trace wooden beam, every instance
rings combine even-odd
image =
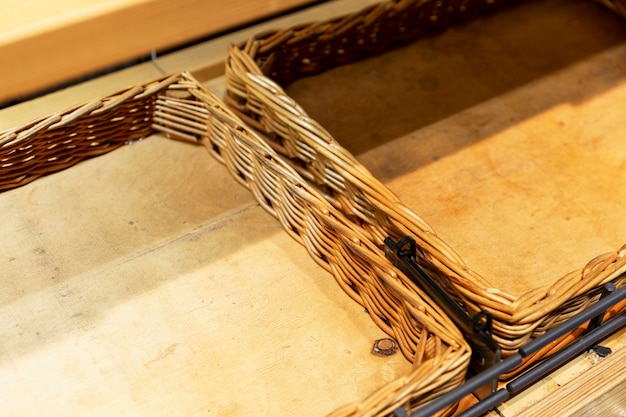
[[[93,0],[64,0],[60,2],[37,1],[24,3],[14,2],[9,7],[3,6],[0,15],[0,66],[3,70],[3,75],[0,79],[0,102],[35,92],[89,73],[149,54],[153,50],[169,48],[299,6],[315,2],[311,0],[231,0],[227,2],[216,0],[182,0],[175,2],[164,0],[121,0],[105,3]]]

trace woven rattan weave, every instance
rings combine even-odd
[[[25,184],[41,175],[65,168],[83,159],[104,153],[126,142],[160,131],[175,139],[204,144],[213,156],[225,165],[236,180],[251,191],[262,206],[279,220],[289,234],[307,248],[312,257],[325,269],[332,273],[341,287],[354,299],[365,307],[379,327],[396,339],[403,354],[415,366],[405,376],[392,382],[358,404],[351,404],[337,411],[334,415],[385,415],[399,406],[413,407],[435,397],[461,383],[464,379],[470,356],[470,350],[460,333],[441,309],[400,273],[385,257],[383,251],[309,185],[273,150],[218,99],[187,74],[175,74],[51,116],[1,134],[9,157],[3,157],[2,184],[5,189]]]
[[[406,375],[385,386],[362,401],[337,410],[336,416],[389,414],[398,406],[413,408],[449,390],[464,381],[471,350],[447,316],[437,306],[386,259],[381,248],[385,236],[413,235],[425,252],[424,264],[472,313],[484,307],[494,314],[496,339],[505,350],[513,351],[535,334],[540,333],[597,299],[600,285],[611,280],[622,286],[625,280],[620,277],[626,269],[626,247],[597,257],[582,269],[560,278],[550,289],[518,298],[490,287],[488,281],[470,270],[448,245],[420,217],[403,204],[294,102],[274,80],[284,82],[373,54],[462,20],[511,4],[510,0],[464,1],[401,0],[384,2],[346,17],[260,35],[237,47],[231,48],[227,67],[228,101],[238,116],[187,74],[177,74],[115,94],[33,122],[0,134],[0,190],[12,189],[155,132],[162,132],[174,138],[202,143],[286,230],[293,238],[304,246],[319,265],[330,272],[344,291],[367,310],[378,326],[397,340],[402,353],[414,366]],[[626,2],[605,0],[607,7],[626,15]],[[264,133],[260,137],[248,125]]]
[[[441,30],[454,23],[514,3],[510,1],[389,1],[380,3],[349,16],[263,34],[231,48],[227,67],[228,103],[249,124],[265,134],[269,143],[294,166],[303,177],[323,191],[328,199],[367,234],[376,245],[381,246],[385,236],[414,236],[425,253],[424,264],[450,292],[455,294],[472,314],[486,308],[493,314],[495,337],[506,353],[514,351],[535,335],[543,333],[569,315],[597,299],[599,286],[613,280],[622,285],[621,275],[626,271],[626,246],[598,256],[581,269],[573,271],[555,281],[549,288],[528,292],[519,298],[494,287],[484,278],[470,268],[435,232],[426,222],[404,204],[336,141],[292,99],[285,93],[281,85],[302,76],[316,73],[337,65],[366,57],[435,30]],[[603,2],[615,12],[624,13],[624,2]]]

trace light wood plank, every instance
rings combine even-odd
[[[190,71],[209,88],[219,95],[224,92],[223,67],[227,54],[227,48],[229,44],[238,42],[263,31],[277,28],[281,28],[301,23],[325,19],[348,13],[377,2],[377,0],[339,0],[310,6],[300,11],[221,36],[181,50],[162,55],[158,55],[154,61],[133,66],[38,98],[9,107],[0,112],[0,131],[26,123],[35,118],[41,117],[54,112],[58,112],[85,101],[111,94],[125,87],[145,82],[165,74],[186,71]],[[11,26],[7,21],[5,25],[7,32]],[[84,0],[67,0],[80,2]]]
[[[482,275],[492,286],[516,296],[550,284],[571,271],[579,269],[596,256],[619,249],[626,241],[626,174],[622,167],[626,159],[622,138],[626,135],[623,106],[626,96],[626,25],[619,19],[591,3],[555,0],[524,4],[377,57],[296,81],[287,90],[302,106],[408,205],[427,221],[464,260],[468,267]],[[550,41],[543,39],[549,26]]]
[[[624,378],[624,374],[626,370],[626,329],[605,340],[601,344],[612,349],[613,353],[604,359],[592,352],[583,354],[559,369],[538,383],[502,405],[498,407],[498,413],[493,412],[488,414],[492,417],[507,417],[570,416],[618,416],[619,412],[612,415],[613,411],[623,410],[626,405],[626,396]]]
[[[104,2],[91,0],[65,0],[61,2],[29,1],[13,2],[0,7],[0,65],[4,70],[0,82],[0,102],[28,94],[79,76],[149,54],[153,50],[165,49],[283,11],[312,2],[314,0],[235,0],[227,2],[213,0],[209,1],[185,0],[174,2],[167,0],[117,0],[113,2]]]
[[[4,266],[0,302],[0,382],[5,388],[0,395],[4,411],[12,415],[118,415],[125,416],[276,415],[288,411],[296,415],[319,416],[349,402],[357,401],[381,385],[410,371],[410,366],[400,354],[384,359],[371,354],[372,343],[383,335],[362,308],[341,292],[334,279],[314,262],[253,199],[203,148],[155,136],[0,195],[0,233],[6,237],[0,243]]]

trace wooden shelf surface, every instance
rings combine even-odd
[[[411,366],[399,355],[383,359],[370,355],[371,343],[382,335],[365,313],[342,293],[330,275],[320,269],[253,200],[205,150],[156,136],[9,192],[0,195],[2,237],[0,247],[5,267],[0,300],[0,380],[7,389],[0,396],[4,410],[13,415],[31,415],[45,410],[49,415],[193,416],[198,415],[276,415],[290,409],[294,415],[320,416],[347,402],[358,400],[385,382],[403,375]],[[238,32],[0,111],[0,130],[170,72],[191,69],[212,91],[224,91],[223,80],[220,76],[227,44],[265,29],[325,18],[354,10],[363,5],[361,0],[344,0],[327,3]],[[614,354],[602,360],[586,353],[517,398],[499,407],[490,416],[603,415],[625,406],[626,332],[622,331],[603,343],[614,349]],[[591,101],[609,109],[624,93],[624,83],[617,83]],[[624,55],[623,44],[596,59],[605,67],[588,63],[587,71],[608,71],[606,64]],[[396,176],[390,184],[396,187],[403,179]],[[478,109],[493,111],[493,102]],[[533,83],[535,90],[550,82]],[[375,159],[371,150],[362,157]]]

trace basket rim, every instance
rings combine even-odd
[[[311,253],[317,250],[308,247],[301,235],[292,233],[279,209],[265,203],[266,198],[261,189],[255,188],[260,181],[247,181],[241,178],[239,169],[230,163],[231,157],[226,156],[231,147],[243,146],[251,157],[264,162],[262,169],[274,175],[278,173],[288,186],[285,190],[317,207],[318,216],[332,226],[348,232],[352,237],[347,244],[357,250],[369,253],[380,252],[361,233],[313,189],[276,153],[217,98],[186,71],[161,77],[140,85],[130,87],[106,97],[68,108],[64,111],[39,118],[22,126],[4,131],[0,137],[9,139],[5,147],[28,147],[38,139],[37,134],[61,131],[93,116],[106,116],[111,109],[124,108],[124,103],[151,98],[157,103],[151,132],[163,134],[175,140],[187,140],[206,147],[212,155],[228,169],[234,178],[251,191],[262,207],[280,221],[288,233],[302,244]],[[350,404],[337,410],[333,415],[340,416],[349,415],[356,409],[377,413],[384,413],[417,399],[417,405],[441,395],[432,391],[432,387],[444,387],[442,392],[462,383],[470,359],[471,351],[465,340],[447,316],[421,291],[415,291],[406,280],[400,279],[401,273],[389,264],[389,269],[380,273],[388,275],[389,283],[408,300],[416,312],[420,309],[420,325],[427,329],[422,336],[419,329],[415,334],[403,336],[381,321],[374,320],[382,329],[398,340],[402,352],[409,361],[415,360],[420,365],[384,386],[358,404]],[[371,311],[369,316],[376,317],[376,305],[350,293],[350,289],[340,285],[342,289]],[[207,131],[198,131],[196,120],[206,119]],[[423,336],[423,343],[412,345]],[[189,119],[178,117],[187,112]],[[214,151],[217,146],[221,149],[219,154]],[[385,259],[382,253],[376,257]],[[184,98],[177,97],[181,91]],[[330,272],[328,265],[322,265]]]
[[[404,204],[383,184],[379,181],[352,155],[337,142],[321,125],[311,118],[285,90],[265,72],[265,63],[270,61],[274,50],[308,38],[312,43],[323,37],[340,36],[349,18],[365,25],[386,12],[395,13],[394,7],[400,8],[411,2],[402,2],[391,0],[367,7],[355,14],[322,22],[313,22],[308,26],[298,25],[254,37],[230,47],[226,70],[227,88],[226,102],[250,125],[262,131],[274,128],[283,122],[295,136],[299,146],[310,146],[319,157],[328,162],[327,166],[337,170],[350,184],[369,196],[379,194],[372,199],[372,204],[398,220],[410,225],[409,230],[416,231],[413,236],[428,245],[427,251],[431,256],[430,260],[459,278],[457,288],[469,302],[487,308],[499,322],[500,329],[523,339],[527,337],[536,329],[551,321],[563,305],[585,295],[589,291],[617,278],[626,272],[626,244],[614,251],[598,255],[580,268],[563,275],[547,287],[518,296],[514,296],[490,285],[487,279],[468,267],[450,246],[445,243],[425,221]],[[597,0],[616,12],[626,16],[626,2]],[[249,103],[254,103],[255,110],[250,109]],[[284,127],[279,126],[278,135]]]

